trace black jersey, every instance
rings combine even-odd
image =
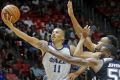
[[[97,80],[120,80],[120,61],[114,60],[111,58],[104,58],[103,61],[104,62],[102,67],[101,68],[96,74],[96,76]]]

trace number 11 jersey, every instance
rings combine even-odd
[[[72,65],[65,62],[62,60],[61,60],[47,52],[46,52],[43,58],[43,61],[42,61],[46,74],[48,78],[48,80],[67,80],[67,75],[69,74],[71,66]],[[70,56],[71,56],[70,50],[68,46],[67,45],[63,45],[63,48],[59,49],[60,50],[56,49],[56,50],[63,54]],[[50,49],[55,50],[55,48],[54,48],[52,43],[49,43],[48,46]]]

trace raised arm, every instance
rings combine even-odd
[[[80,33],[82,32],[82,28],[79,24],[76,18],[75,17],[73,12],[72,1],[69,0],[67,5],[68,7],[68,13],[71,19],[73,26],[74,29],[78,37],[80,38]]]
[[[75,17],[74,12],[73,14],[73,10],[72,1],[69,0],[67,5],[68,7],[68,13],[72,22],[73,26],[74,29],[78,37],[80,38],[80,33],[81,33],[83,29]],[[94,51],[95,45],[91,40],[90,37],[87,37],[84,45],[86,46],[84,47],[87,47],[90,51]]]
[[[41,49],[39,45],[41,41],[42,42],[46,42],[47,41],[41,40],[40,40],[36,38],[29,36],[15,27],[13,25],[11,22],[12,18],[12,15],[9,19],[8,15],[7,13],[7,15],[3,15],[2,18],[3,22],[13,31],[16,35],[24,40],[36,48]],[[44,53],[43,49],[42,52]]]

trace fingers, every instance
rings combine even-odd
[[[39,48],[40,48],[44,51],[46,52],[48,49],[48,44],[47,44],[44,42],[40,42],[39,44]]]
[[[6,20],[9,20],[9,16],[10,15],[6,14]]]
[[[8,15],[7,14],[3,14],[2,17],[3,22],[6,23],[8,19]]]
[[[75,80],[75,78],[76,77],[73,76],[69,77],[69,80]]]
[[[2,14],[2,16],[1,16],[3,21],[6,22],[7,21],[12,22],[13,16],[10,16],[10,15],[6,13],[7,14]]]
[[[68,79],[71,80],[75,80],[76,76],[72,73],[68,75]]]
[[[13,16],[10,16],[10,22],[12,22],[12,20]]]
[[[39,47],[43,48],[47,46],[43,43],[39,43]]]
[[[72,2],[73,1],[69,0],[67,6],[69,6],[67,7],[72,6]]]
[[[87,28],[90,29],[90,26]]]
[[[87,29],[88,25],[87,25],[83,28],[86,29]]]
[[[71,77],[70,80],[74,80],[74,77]]]
[[[5,19],[5,14],[1,14],[3,15],[1,16],[4,21]]]
[[[89,34],[90,32],[90,26],[86,25],[83,30],[83,33],[85,33]]]
[[[90,29],[90,26],[87,25],[83,28],[86,29]]]

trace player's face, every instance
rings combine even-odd
[[[57,28],[55,29],[54,29],[52,33],[51,38],[53,42],[63,41],[64,39],[64,31],[58,28]]]
[[[105,57],[109,57],[110,55],[110,54],[103,45],[100,50],[100,52],[103,54],[100,56]]]
[[[110,44],[109,43],[109,39],[106,37],[105,37],[101,38],[101,39],[98,43],[96,47],[96,49],[100,49],[102,46]]]

